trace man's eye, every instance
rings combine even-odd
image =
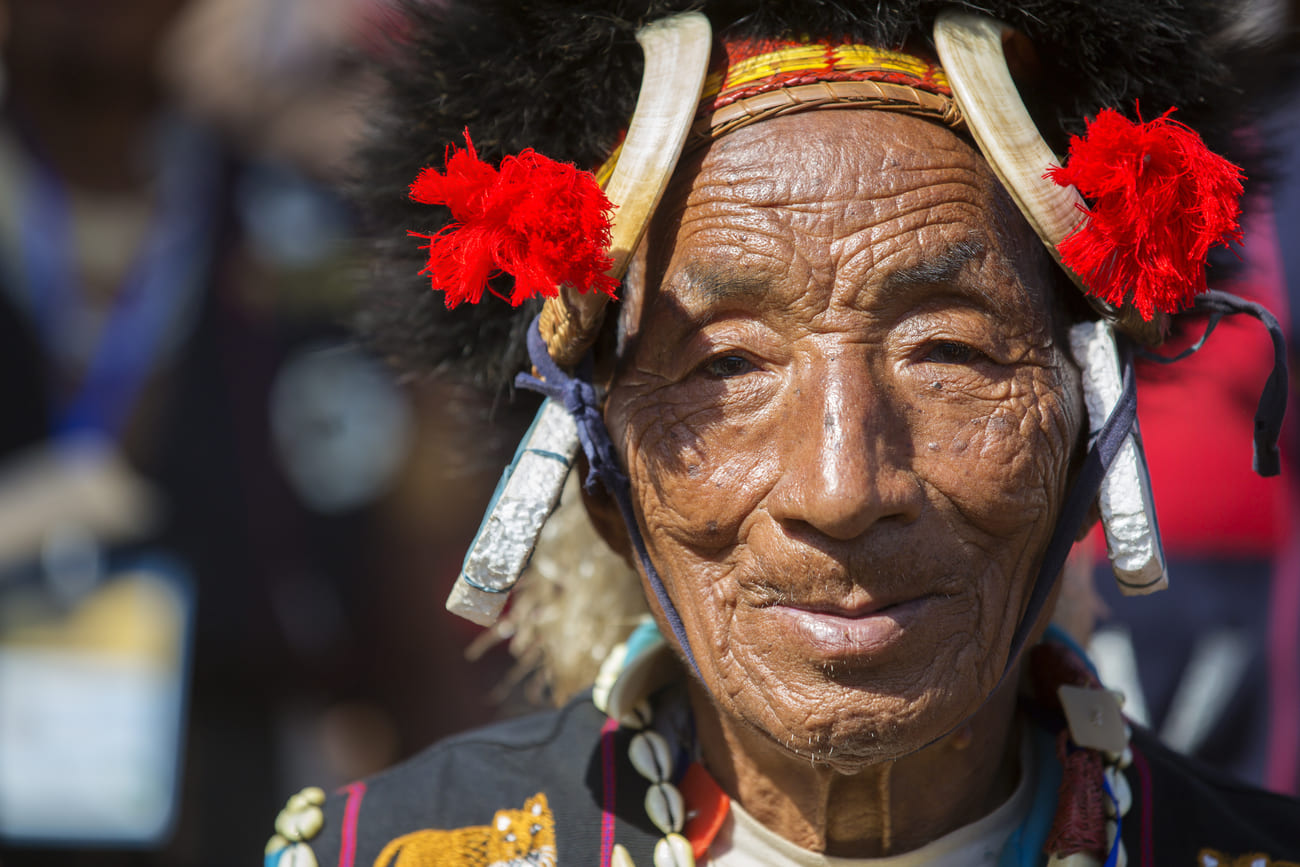
[[[728,355],[714,358],[707,362],[704,369],[711,375],[720,378],[732,377],[746,373],[754,369],[754,365],[746,359],[736,355]]]
[[[934,344],[928,351],[924,360],[940,364],[968,364],[978,360],[983,355],[980,351],[965,344],[952,341],[945,341]]]

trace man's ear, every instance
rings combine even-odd
[[[632,548],[626,525],[614,499],[602,485],[597,485],[594,492],[588,492],[585,485],[579,485],[582,495],[582,501],[592,524],[605,543],[631,565],[633,565]],[[573,471],[579,473],[579,479],[586,479],[589,465],[585,455],[580,453]]]

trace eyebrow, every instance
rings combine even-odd
[[[929,257],[918,263],[904,267],[890,273],[883,282],[883,289],[894,290],[954,282],[967,264],[983,256],[986,248],[981,240],[966,240],[951,245],[936,256]]]
[[[771,282],[766,278],[743,272],[717,270],[710,267],[688,266],[684,275],[683,288],[707,305],[727,301],[759,300],[769,294],[772,289]]]
[[[988,250],[981,239],[974,238],[952,244],[940,253],[915,264],[898,269],[885,277],[882,286],[887,293],[924,289],[943,290],[942,294],[978,301],[980,305],[995,315],[1014,319],[1023,315],[1023,311],[981,284],[958,286],[960,274],[969,263],[979,260]]]

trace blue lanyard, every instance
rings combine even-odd
[[[216,145],[196,128],[176,121],[164,127],[160,136],[159,200],[144,245],[111,303],[97,344],[79,382],[68,393],[60,371],[70,366],[63,347],[69,323],[88,308],[88,300],[73,271],[73,242],[67,190],[47,162],[41,161],[30,179],[22,228],[23,279],[36,329],[55,368],[52,428],[57,438],[88,431],[117,439],[156,361],[196,301],[212,261],[218,185]]]
[[[1035,867],[1043,862],[1042,852],[1056,811],[1059,787],[1063,772],[1055,751],[1055,738],[1031,724],[1026,730],[1035,756],[1036,776],[1031,783],[1033,788],[1030,813],[1006,841],[997,867]]]

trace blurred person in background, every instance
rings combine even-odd
[[[441,613],[441,599],[458,571],[461,552],[477,528],[478,506],[487,502],[499,473],[491,460],[459,460],[458,455],[509,454],[514,444],[508,432],[495,443],[472,438],[454,421],[458,415],[491,412],[468,390],[431,376],[401,383],[417,435],[404,437],[405,464],[388,478],[387,494],[377,503],[374,575],[366,585],[362,621],[365,680],[392,719],[404,754],[442,733],[458,730],[486,717],[527,707],[531,700],[508,687],[494,686],[510,660],[504,650],[475,649],[476,668],[460,663],[476,633],[471,625]],[[162,52],[162,69],[176,96],[192,112],[212,122],[241,147],[338,184],[352,182],[350,157],[364,124],[362,111],[378,90],[373,59],[404,39],[404,17],[393,0],[194,0],[179,19]],[[312,475],[326,500],[346,493],[349,461],[330,449],[298,449],[298,476]],[[316,413],[299,414],[308,429],[321,432],[332,414],[353,403],[345,383],[318,381]],[[249,205],[250,219],[266,224],[281,215],[291,219],[310,202],[257,202]],[[506,431],[522,430],[531,416],[531,406],[494,413]],[[396,450],[358,439],[352,454],[381,462]],[[308,303],[322,290],[318,282],[300,280],[294,295]],[[356,271],[327,273],[326,281],[351,287]],[[365,380],[365,394],[387,394],[392,386]],[[309,247],[315,242],[309,222],[293,235]],[[354,423],[377,421],[375,414],[356,409]],[[408,676],[430,686],[428,690],[410,691]],[[277,429],[285,439],[289,428],[283,423]]]
[[[358,109],[377,91],[372,69],[356,61],[358,55],[385,51],[391,39],[400,37],[401,19],[388,0],[195,0],[176,26],[162,53],[163,71],[189,109],[217,124],[246,149],[270,155],[326,178],[346,177],[350,158],[363,127],[363,115]]]
[[[127,5],[71,0],[8,0],[3,56],[6,85],[0,128],[0,383],[7,400],[0,422],[0,860],[5,864],[232,864],[261,847],[263,821],[276,793],[309,780],[350,778],[393,761],[414,745],[492,714],[488,699],[442,660],[458,634],[409,620],[412,594],[442,595],[429,576],[455,571],[443,553],[443,535],[403,520],[412,509],[449,512],[446,533],[471,532],[438,498],[448,474],[408,450],[418,424],[430,449],[455,446],[358,351],[342,327],[352,304],[347,240],[353,216],[326,185],[344,172],[354,107],[367,88],[348,60],[376,31],[359,30],[367,4],[258,0],[141,0]],[[395,657],[416,660],[437,699],[395,694],[377,673],[393,670]],[[471,479],[456,494],[486,501],[492,481]],[[408,559],[401,573],[378,551],[397,551]],[[230,81],[244,101],[215,98]],[[333,118],[308,127],[294,111]],[[443,683],[464,699],[447,703]]]

